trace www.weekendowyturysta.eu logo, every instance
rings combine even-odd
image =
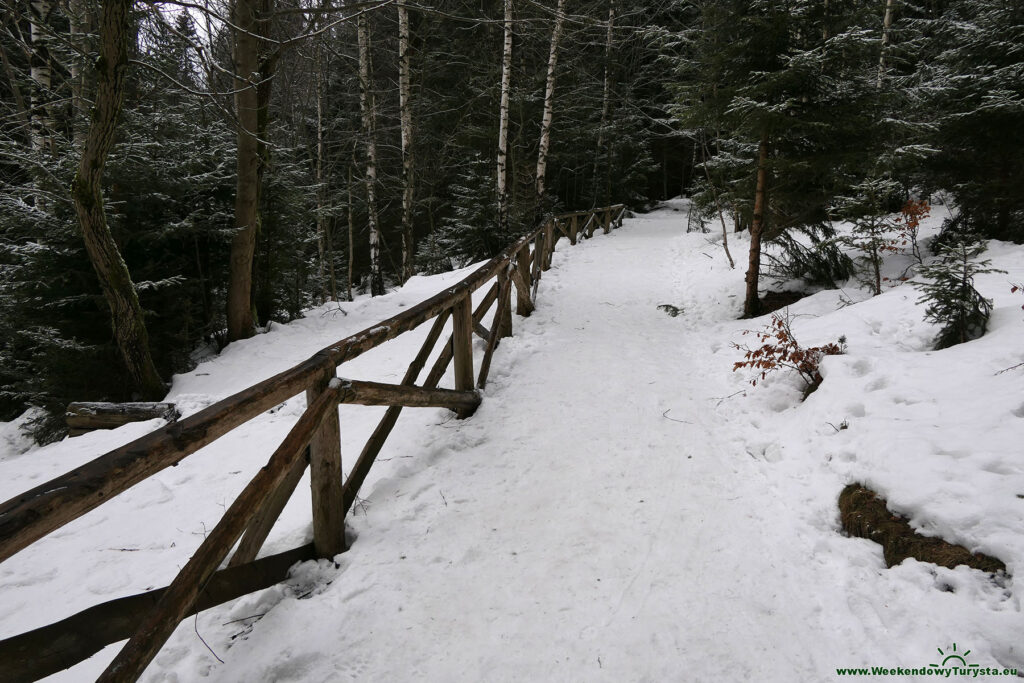
[[[966,657],[972,652],[968,650],[958,654],[957,649],[957,644],[953,643],[949,655],[941,648],[937,648],[938,653],[944,657],[941,664],[929,664],[929,667],[936,668],[940,668],[950,666],[974,668],[981,666],[978,664],[967,664]]]
[[[960,648],[954,643],[950,646],[936,648],[938,655],[938,663],[931,663],[926,666],[907,667],[901,666],[874,666],[854,668],[837,668],[836,673],[840,676],[922,676],[950,678],[955,677],[977,678],[981,677],[1010,676],[1016,677],[1018,673],[1017,669],[988,667],[967,661],[972,650]]]

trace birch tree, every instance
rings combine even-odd
[[[512,0],[504,0],[504,37],[502,59],[501,84],[499,112],[499,129],[496,171],[498,207],[498,231],[500,235],[506,235],[510,233],[509,216],[509,197],[507,175],[508,139],[513,36],[513,9]]]
[[[385,294],[380,259],[380,236],[376,195],[377,185],[376,116],[376,104],[371,82],[372,68],[370,50],[370,32],[366,15],[362,14],[358,17],[357,28],[358,34],[360,105],[364,144],[365,170],[364,174],[367,204],[370,256],[370,288],[372,297]]]
[[[38,153],[55,153],[52,137],[54,125],[51,102],[52,92],[52,69],[49,45],[50,41],[50,30],[47,25],[53,7],[50,0],[33,0],[29,7],[30,39],[31,43],[30,64],[30,76],[32,83],[30,96],[31,138],[33,150]]]
[[[413,120],[411,100],[411,67],[409,49],[409,20],[406,2],[399,1],[397,5],[399,46],[398,51],[399,89],[402,165],[402,220],[401,224],[402,236],[402,255],[401,278],[403,282],[409,279],[415,272],[414,256],[415,252],[413,221],[414,181],[414,161],[412,144],[413,132]]]
[[[556,15],[551,39],[547,70],[543,114],[542,118],[536,172],[536,187],[535,191],[538,223],[541,216],[545,186],[546,172],[550,143],[551,128],[553,117],[554,94],[558,52],[564,24],[565,16],[564,10],[565,0],[557,0]]]
[[[894,0],[886,0],[883,22],[877,81],[877,86],[881,89],[886,67],[886,56],[887,50],[893,18],[894,4]]]

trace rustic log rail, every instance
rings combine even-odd
[[[276,405],[304,391],[308,406],[264,467],[250,480],[169,587],[99,605],[52,625],[0,641],[0,655],[5,680],[35,680],[78,663],[106,645],[132,635],[99,681],[136,681],[183,618],[195,612],[284,580],[291,563],[315,557],[330,558],[345,550],[344,519],[403,407],[446,407],[465,418],[477,408],[499,340],[512,334],[512,289],[516,290],[516,313],[525,317],[534,309],[539,281],[561,236],[573,243],[621,225],[626,208],[616,205],[552,217],[459,282],[403,312],[325,348],[294,367],[112,451],[0,505],[0,557],[2,561],[138,483],[174,464]],[[434,324],[399,385],[338,378],[338,366],[432,319]],[[259,560],[255,558],[308,465],[311,471],[313,544]],[[339,404],[389,406],[346,479],[342,477],[338,409]],[[451,332],[423,383],[416,383],[450,318]],[[473,372],[473,334],[487,342],[478,373]],[[450,365],[454,365],[454,389],[437,387]],[[494,280],[474,311],[470,296]],[[492,307],[496,308],[488,328],[482,323]],[[92,628],[97,616],[105,623]],[[78,632],[89,627],[88,637]],[[227,558],[227,568],[217,571]]]
[[[94,430],[116,428],[132,422],[142,421],[158,418],[173,422],[180,416],[174,405],[169,403],[139,403],[73,402],[68,405],[65,416],[66,423],[69,429],[69,436],[78,436]]]

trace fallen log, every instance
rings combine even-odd
[[[145,421],[158,418],[171,422],[176,421],[180,415],[173,403],[131,402],[127,403],[94,402],[72,402],[67,406],[65,417],[70,436],[77,436],[98,429],[113,429],[132,422]]]
[[[90,657],[108,645],[130,638],[143,618],[159,601],[167,589],[160,588],[96,605],[55,623],[0,641],[0,659],[4,681],[34,681],[68,668]],[[297,563],[315,558],[313,544],[298,548],[262,558],[253,562],[219,571],[212,576],[187,616],[272,586],[285,580],[291,567]]]
[[[850,484],[840,494],[839,503],[842,527],[849,535],[872,540],[882,545],[885,562],[890,568],[909,558],[931,563],[951,569],[959,565],[964,565],[987,572],[1006,572],[1006,566],[1001,560],[981,553],[974,553],[962,546],[952,544],[940,538],[923,536],[912,529],[906,519],[889,511],[884,500],[874,492],[858,484]]]

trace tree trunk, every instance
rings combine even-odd
[[[509,113],[513,38],[513,23],[512,0],[504,0],[504,35],[499,116],[499,133],[497,159],[497,183],[499,235],[506,237],[510,232],[509,199],[507,176]]]
[[[380,236],[377,211],[376,196],[377,170],[375,130],[375,98],[371,90],[370,38],[367,14],[360,14],[357,20],[359,63],[360,103],[362,118],[362,131],[364,139],[365,163],[365,182],[366,188],[370,254],[370,283],[371,297],[385,294],[380,259]]]
[[[135,36],[135,27],[132,11],[133,0],[108,0],[103,6],[100,40],[100,57],[97,61],[97,87],[90,125],[85,141],[79,166],[72,184],[72,195],[87,253],[100,282],[105,299],[109,306],[114,337],[127,369],[142,398],[148,400],[160,399],[167,391],[154,365],[148,345],[148,336],[141,307],[127,267],[106,222],[101,187],[106,160],[113,145],[117,122],[122,108],[129,47]]]
[[[597,206],[601,201],[599,197],[600,173],[600,163],[603,157],[605,164],[605,190],[604,205],[611,205],[611,168],[610,157],[605,149],[606,138],[605,133],[610,114],[611,76],[610,70],[613,45],[613,34],[616,5],[615,0],[610,0],[609,5],[604,60],[604,75],[601,116],[594,162],[594,191],[593,206]]]
[[[886,51],[889,40],[890,29],[892,24],[893,16],[894,4],[893,0],[887,0],[884,14],[879,63],[877,85],[880,89],[886,69]]]
[[[565,18],[564,10],[565,0],[558,0],[556,11],[556,17],[551,40],[547,71],[545,95],[536,173],[536,195],[537,217],[539,223],[541,217],[545,187],[546,166],[550,144],[550,135],[553,116],[553,103],[558,50]]]
[[[70,56],[70,71],[72,110],[72,139],[74,149],[81,149],[85,138],[85,124],[87,109],[85,98],[85,80],[82,66],[85,62],[85,56],[88,52],[86,37],[91,31],[90,11],[89,4],[86,0],[68,0],[68,12],[71,46],[80,52]]]
[[[322,47],[321,41],[318,36],[314,49],[314,57],[316,108],[316,150],[315,179],[317,188],[316,195],[317,208],[316,221],[318,239],[319,275],[321,294],[321,304],[328,299],[328,282],[326,272],[326,266],[329,258],[328,249],[329,240],[325,217],[325,194],[323,169],[324,149],[323,106],[324,91],[323,84],[323,70]],[[336,293],[333,280],[333,265],[332,272],[330,294],[331,300],[336,300]]]
[[[352,288],[353,280],[354,252],[354,220],[352,166],[355,162],[353,158],[353,163],[348,166],[348,180],[347,184],[348,198],[347,212],[348,224],[347,279],[347,300],[351,302],[354,300]]]
[[[253,336],[255,325],[252,302],[252,283],[253,259],[260,222],[259,204],[262,169],[259,135],[259,106],[258,85],[261,78],[259,71],[260,28],[258,0],[235,0],[233,18],[236,28],[234,32],[234,68],[235,104],[237,124],[236,196],[235,201],[235,232],[231,243],[227,300],[228,342]]]
[[[764,215],[766,208],[767,185],[768,135],[763,132],[759,147],[755,197],[750,234],[749,264],[746,276],[746,292],[744,304],[744,317],[756,317],[760,312],[760,301],[758,297],[759,276],[761,249],[761,239],[765,223]]]
[[[711,192],[720,221],[723,234],[723,246],[731,270],[735,268],[735,263],[728,246],[728,230],[725,222],[723,209],[719,200],[717,188],[713,182],[708,168],[706,162],[709,156],[710,156],[702,135],[701,135],[704,163],[702,163],[709,188]],[[697,140],[694,138],[694,155],[692,163],[692,167],[696,168],[697,162]]]
[[[2,43],[0,43],[0,58],[12,97],[13,97],[16,110],[22,123],[31,134],[32,126],[31,114],[29,106],[22,93],[18,85],[18,79],[15,73],[14,67]]]
[[[31,43],[30,64],[30,77],[33,85],[30,94],[31,144],[34,151],[41,154],[55,152],[52,138],[54,123],[51,103],[52,97],[52,70],[49,46],[50,38],[50,30],[47,25],[52,8],[51,0],[33,0],[29,5],[30,39]]]
[[[331,301],[337,301],[338,297],[337,282],[335,269],[334,256],[333,239],[332,232],[336,221],[333,218],[326,226],[325,234],[326,240],[326,249],[328,257],[329,289]]]
[[[408,11],[404,2],[397,2],[399,49],[398,57],[399,75],[399,90],[402,162],[402,267],[401,278],[403,282],[413,276],[415,271],[414,257],[415,251],[413,224],[414,174],[414,161],[412,144],[413,124],[411,101],[411,68],[409,50],[409,26]]]

